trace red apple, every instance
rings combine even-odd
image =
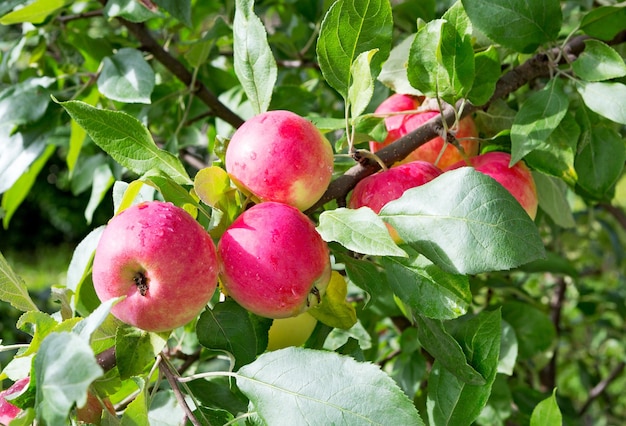
[[[22,392],[29,384],[29,378],[27,377],[17,381],[7,389],[1,392],[0,393],[0,424],[7,425],[20,413],[21,409],[7,401],[6,398],[14,395],[16,396]]]
[[[305,210],[313,205],[323,194],[331,180],[333,169],[333,152],[330,143],[312,123],[299,115],[288,111],[277,110],[260,114],[248,120],[234,133],[227,147],[225,162],[226,169],[232,179],[241,190],[250,194],[258,201],[273,201],[285,203],[296,207],[301,210]]]
[[[477,170],[493,178],[508,190],[518,201],[532,219],[536,216],[538,201],[535,183],[531,173],[524,163],[520,161],[510,167],[511,155],[504,152],[489,152],[484,154],[474,157],[469,160],[470,164],[464,161],[461,161],[448,167],[445,171],[456,169],[462,167],[471,165]]]
[[[414,161],[412,162],[395,166],[385,171],[381,171],[365,178],[358,182],[352,192],[348,206],[355,209],[366,206],[378,213],[385,204],[400,197],[408,189],[427,183],[441,174],[441,170],[429,162],[423,161]],[[398,243],[400,239],[396,232],[391,226],[387,224],[389,230],[391,235]]]
[[[84,406],[76,409],[76,417],[80,424],[86,423],[87,424],[100,425],[104,408],[106,408],[112,417],[116,415],[115,410],[110,400],[107,398],[101,400],[97,396],[90,392],[87,395],[87,400]]]
[[[385,118],[385,125],[389,134],[383,142],[370,141],[370,151],[375,152],[390,144],[401,137],[418,128],[424,123],[440,113],[436,110],[422,110],[416,113],[391,115]],[[374,113],[381,114],[394,113],[415,110],[421,105],[417,97],[395,93],[379,105]],[[478,151],[478,140],[462,138],[476,138],[478,134],[472,117],[467,117],[459,121],[456,136],[468,157],[476,155]],[[436,137],[412,152],[403,162],[409,162],[419,160],[427,161],[434,164],[439,156],[445,141],[440,137]],[[442,169],[465,158],[454,145],[448,145],[436,165]]]
[[[147,331],[168,331],[185,324],[194,319],[205,306],[214,293],[217,285],[218,268],[216,250],[212,239],[201,225],[184,210],[170,203],[155,201],[138,204],[128,208],[111,219],[104,231],[97,247],[93,263],[93,281],[96,293],[102,302],[122,296],[127,296],[112,308],[112,314],[124,322]]]
[[[271,318],[283,318],[295,316],[320,302],[330,279],[331,271],[328,247],[317,231],[312,221],[295,207],[275,202],[266,202],[255,205],[241,214],[225,232],[218,243],[218,255],[221,267],[220,276],[225,292],[247,310],[261,316]]]

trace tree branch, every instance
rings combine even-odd
[[[591,405],[606,389],[623,371],[626,366],[626,361],[621,361],[611,372],[608,376],[596,385],[590,392],[588,398],[580,410],[579,415],[583,415],[587,411]]]

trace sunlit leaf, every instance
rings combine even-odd
[[[626,87],[623,83],[601,82],[579,82],[576,86],[577,91],[582,97],[585,104],[593,111],[598,114],[618,123],[626,124]]]
[[[552,395],[539,403],[535,408],[532,413],[530,421],[530,426],[561,426],[563,423],[563,418],[556,399],[556,389],[554,389]]]
[[[626,74],[626,65],[619,53],[609,46],[597,40],[585,40],[585,49],[572,64],[572,68],[578,77],[587,81],[599,81],[612,79],[622,77]]]
[[[28,292],[28,288],[20,277],[15,273],[2,254],[0,252],[0,300],[10,303],[15,308],[23,312],[32,311],[40,311],[32,300]]]
[[[147,104],[151,103],[151,94],[154,88],[155,82],[155,74],[151,67],[146,61],[140,51],[130,48],[123,48],[118,51],[113,56],[104,58],[102,69],[97,81],[99,91],[105,96],[111,99],[122,102],[131,103],[142,103]]]
[[[321,304],[316,305],[307,311],[311,315],[318,320],[331,327],[346,329],[351,328],[357,321],[356,312],[354,306],[346,300],[347,292],[347,283],[343,276],[336,271],[332,271],[331,279],[327,287]]]

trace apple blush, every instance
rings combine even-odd
[[[296,208],[283,203],[265,202],[253,206],[241,214],[225,232],[218,243],[218,256],[220,263],[220,280],[225,293],[249,311],[260,316],[277,319],[296,316],[320,302],[331,276],[331,268],[328,248],[310,219]]]
[[[379,105],[375,111],[376,114],[391,114],[384,121],[388,133],[386,139],[382,142],[370,141],[370,151],[375,152],[390,144],[421,126],[426,122],[439,114],[439,110],[423,110],[412,113],[401,114],[403,112],[415,110],[421,105],[418,97],[401,94],[393,94]],[[454,145],[448,145],[440,156],[445,141],[440,137],[436,137],[418,148],[406,157],[402,162],[421,160],[435,164],[442,169],[465,158]],[[459,141],[467,157],[475,156],[478,151],[478,140],[463,138],[475,138],[479,135],[472,117],[466,117],[460,120],[456,133],[456,137]]]
[[[159,332],[168,331],[188,323],[200,313],[215,292],[217,285],[218,266],[215,246],[210,236],[200,224],[184,210],[170,203],[153,201],[132,206],[113,217],[105,229],[97,246],[93,264],[93,282],[96,293],[102,302],[122,296],[126,297],[112,308],[112,314],[123,322],[147,331]]]
[[[236,130],[228,144],[225,160],[226,169],[234,183],[244,192],[251,195],[256,202],[275,201],[291,205],[302,211],[307,209],[320,199],[331,180],[333,169],[333,153],[331,145],[318,129],[309,121],[292,112],[280,110],[264,112],[251,118]]]

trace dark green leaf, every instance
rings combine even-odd
[[[235,16],[233,21],[234,51],[234,68],[237,76],[242,85],[247,96],[253,107],[255,114],[265,112],[270,104],[272,93],[277,76],[277,66],[271,50],[267,42],[267,35],[263,23],[253,12],[254,0],[237,0]]]
[[[356,362],[352,357],[338,355],[333,352],[299,348],[288,348],[263,354],[256,361],[241,368],[237,375],[237,383],[242,392],[249,398],[258,416],[267,424],[283,424],[287,418],[290,424],[348,424],[352,425],[377,424],[424,425],[414,405],[390,377],[373,364]]]
[[[474,59],[475,61],[475,78],[471,89],[468,95],[468,99],[475,105],[482,105],[488,102],[495,90],[496,85],[501,73],[501,67],[497,50],[494,46],[490,46],[489,48],[476,54]]]
[[[152,338],[152,334],[141,330],[131,326],[124,325],[119,327],[116,334],[115,353],[118,371],[122,380],[141,375],[150,369],[155,359],[155,353]]]
[[[519,346],[519,357],[522,359],[528,359],[548,349],[553,344],[556,334],[554,326],[546,314],[530,305],[521,302],[509,301],[502,308],[502,316],[504,320],[514,328]]]
[[[97,363],[92,350],[88,344],[76,334],[67,332],[49,334],[41,345],[34,361],[34,369],[37,387],[36,400],[36,408],[37,420],[45,424],[67,424],[67,418],[70,411],[75,405],[84,406],[87,399],[87,391],[91,383],[103,374],[103,370]]]
[[[511,194],[493,179],[468,167],[447,172],[424,185],[407,190],[402,197],[385,205],[379,215],[397,230],[402,239],[443,269],[452,273],[469,274],[508,269],[515,267],[544,256],[544,247],[535,225]]]
[[[396,256],[407,257],[407,254],[394,243],[385,224],[380,219],[371,209],[366,207],[355,210],[344,208],[340,208],[323,212],[320,216],[317,230],[326,242],[334,241],[338,242],[348,249],[358,253],[379,256]]]
[[[518,162],[527,154],[545,142],[558,126],[566,115],[569,103],[568,97],[564,91],[564,86],[561,80],[554,78],[540,91],[534,92],[522,105],[514,120],[511,130],[511,164]]]
[[[575,226],[575,221],[567,197],[568,188],[566,184],[563,180],[552,177],[539,172],[532,172],[537,190],[539,206],[556,224],[564,228],[571,228]]]
[[[582,97],[584,102],[588,108],[598,114],[618,123],[626,124],[626,85],[621,83],[599,82],[579,82],[576,87],[578,92]]]
[[[386,0],[338,0],[331,6],[322,23],[316,49],[318,61],[323,75],[329,85],[347,99],[349,87],[353,84],[351,73],[352,65],[360,54],[378,48],[378,53],[373,57],[370,68],[372,77],[377,77],[383,63],[390,54],[392,35],[392,17],[390,3]]]
[[[514,405],[510,388],[506,377],[502,375],[497,375],[492,387],[488,402],[477,419],[476,424],[487,426],[488,425],[504,425],[506,422],[511,420],[512,408]]]
[[[587,35],[607,41],[613,39],[619,32],[624,30],[624,23],[626,20],[626,9],[622,6],[602,6],[592,10],[584,16],[580,25],[580,29]]]
[[[155,3],[169,13],[175,18],[179,20],[188,27],[192,27],[192,19],[191,0],[154,0],[154,4]]]
[[[472,300],[472,296],[469,286],[469,282],[466,276],[447,273],[420,256],[412,259],[386,258],[381,259],[391,287],[395,294],[416,313],[434,319],[453,319],[465,314]]]
[[[556,388],[551,396],[542,401],[536,406],[531,415],[530,426],[561,426],[563,423],[563,418],[556,399]]]
[[[77,123],[85,129],[94,142],[120,164],[138,174],[143,174],[153,170],[160,170],[178,183],[191,184],[191,180],[179,159],[170,153],[158,148],[154,142],[148,130],[135,118],[123,112],[98,109],[79,101],[69,101],[60,103]]]
[[[131,103],[142,103],[147,104],[151,103],[151,96],[155,83],[155,75],[151,67],[146,61],[140,51],[130,48],[122,48],[116,52],[113,56],[104,58],[102,69],[97,81],[99,91],[105,96],[111,99],[122,102]]]
[[[217,377],[207,380],[193,380],[186,385],[190,388],[191,392],[204,406],[216,409],[223,409],[233,414],[238,414],[247,410],[247,399],[234,387],[229,379],[225,377]]]
[[[562,21],[561,5],[558,0],[529,0],[522,2],[503,0],[462,0],[463,5],[474,26],[495,42],[521,53],[532,53],[540,45],[555,40],[559,33]]]
[[[599,81],[612,79],[622,77],[626,74],[626,65],[619,53],[609,46],[599,40],[585,40],[585,49],[572,64],[572,68],[578,77],[586,81]]]

